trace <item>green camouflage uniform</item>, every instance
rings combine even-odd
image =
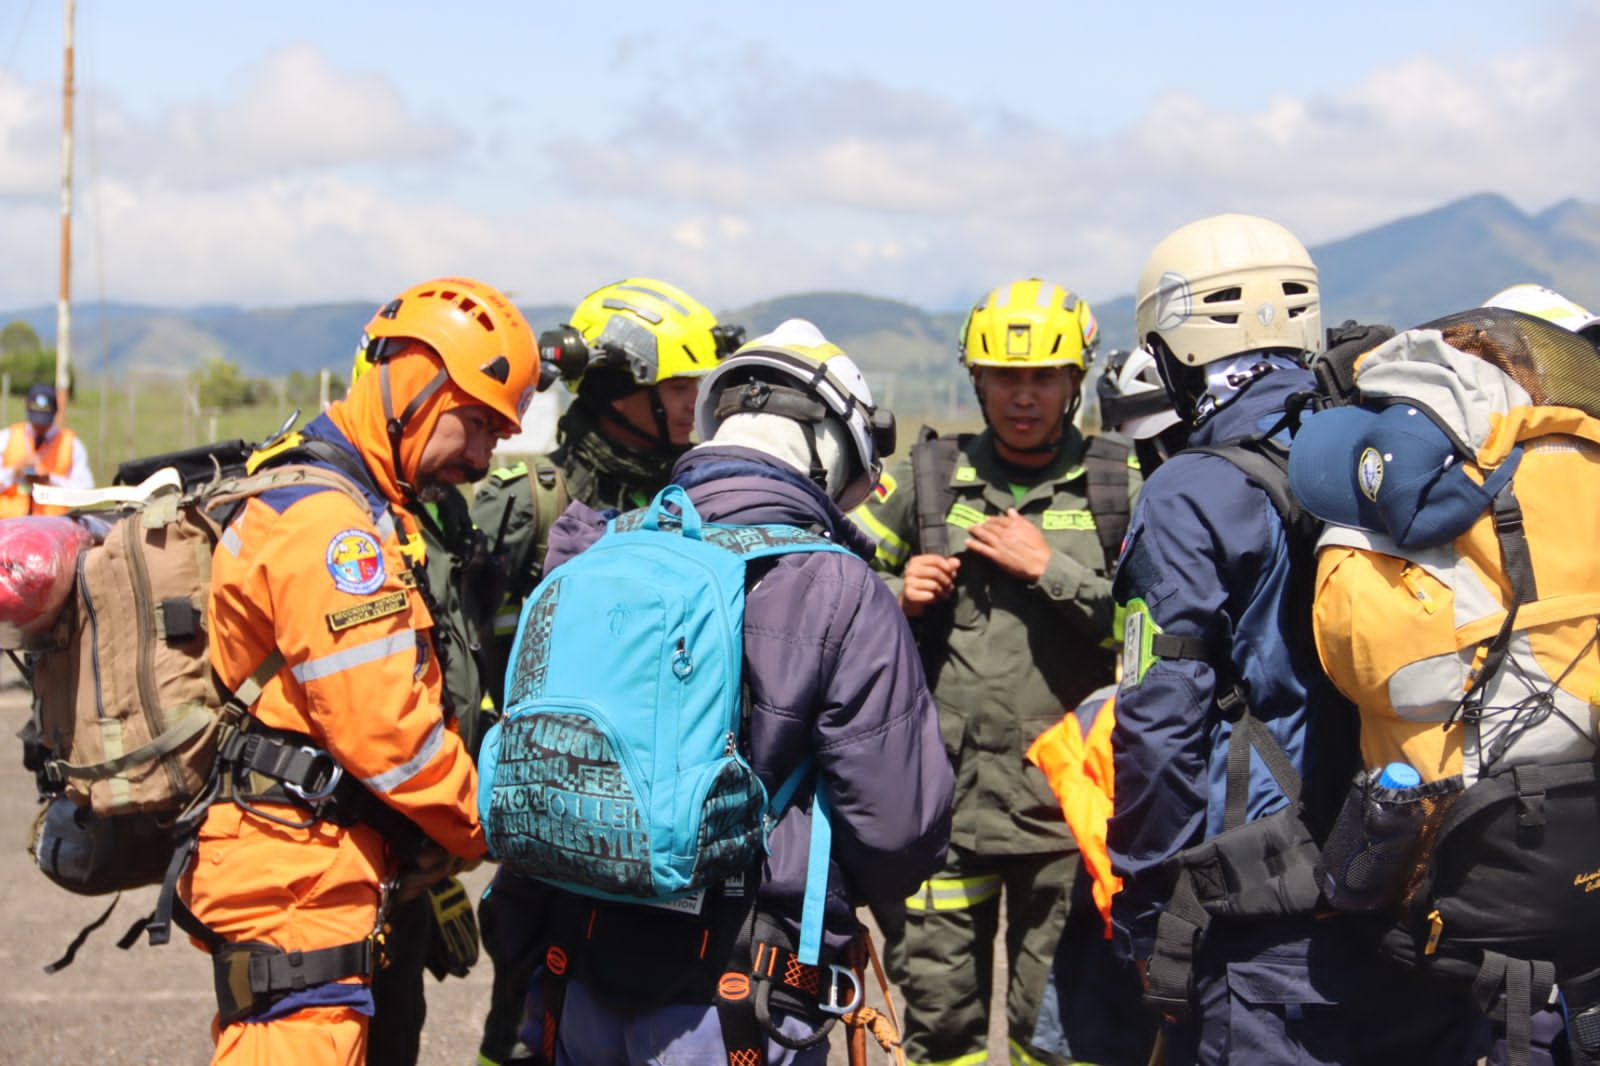
[[[942,736],[957,776],[951,840],[946,866],[906,903],[904,940],[899,960],[907,999],[906,1052],[909,1062],[979,1064],[985,1061],[992,953],[1004,891],[1007,915],[1008,1025],[1013,1063],[1057,1061],[1032,1046],[1043,992],[1065,920],[1078,863],[1074,842],[1044,775],[1024,758],[1029,744],[1096,688],[1110,681],[1113,667],[1111,578],[1087,500],[1083,436],[1070,427],[1059,457],[1045,469],[1027,470],[1001,462],[988,432],[964,439],[949,485],[954,500],[945,517],[951,552],[962,560],[953,595],[914,621],[939,711]],[[878,543],[874,565],[898,595],[907,558],[920,553],[913,470],[909,455],[896,464],[852,517]],[[964,551],[969,527],[1013,507],[1042,531],[1053,555],[1037,583],[1014,577],[974,552]],[[1136,494],[1140,480],[1130,452],[1129,493]]]

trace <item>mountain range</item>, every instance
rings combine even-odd
[[[1310,249],[1320,271],[1325,324],[1349,318],[1407,326],[1478,304],[1503,286],[1522,281],[1542,282],[1593,308],[1600,308],[1600,206],[1570,199],[1531,216],[1500,196],[1486,192]],[[269,309],[212,306],[189,309],[83,304],[78,308],[80,360],[90,373],[106,367],[185,368],[217,355],[234,362],[251,376],[278,376],[292,370],[344,369],[373,304],[351,303]],[[955,339],[965,313],[928,311],[905,303],[851,292],[817,292],[786,296],[718,313],[722,320],[743,323],[753,337],[789,317],[806,317],[857,358],[871,379],[887,381],[887,402],[956,403],[965,386],[955,362]],[[1125,296],[1095,305],[1105,346],[1129,346],[1133,333],[1133,297]],[[0,313],[0,324],[19,319],[29,323],[49,345],[54,340],[55,308],[40,307]],[[552,327],[568,313],[566,305],[523,308],[537,330]]]

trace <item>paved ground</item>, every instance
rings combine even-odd
[[[170,1066],[206,1063],[211,1055],[207,1024],[214,1010],[209,960],[185,941],[154,949],[142,942],[127,952],[114,944],[131,922],[152,908],[154,888],[125,893],[110,921],[90,938],[71,967],[54,975],[43,974],[42,966],[57,957],[79,929],[103,911],[108,899],[78,897],[56,888],[35,869],[25,847],[36,807],[32,779],[20,766],[20,744],[10,739],[27,719],[27,691],[15,686],[14,671],[7,665],[0,697],[0,783],[0,1062],[12,1066],[66,1066],[84,1062]],[[428,1017],[422,1036],[421,1066],[466,1066],[473,1062],[489,991],[487,962],[463,980],[428,981]],[[469,890],[478,892],[490,877],[487,866],[467,876]],[[995,1063],[1005,1062],[1003,1033],[991,1036]],[[841,1042],[836,1038],[829,1066],[845,1066]],[[871,1050],[869,1062],[888,1062]],[[874,988],[869,1002],[881,1002]]]

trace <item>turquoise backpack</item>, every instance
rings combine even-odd
[[[519,873],[589,896],[641,904],[691,900],[701,890],[746,873],[764,854],[768,830],[814,766],[809,756],[771,797],[741,752],[747,698],[742,680],[742,630],[748,561],[799,552],[846,551],[829,540],[788,525],[727,526],[704,523],[681,486],[668,485],[646,509],[613,519],[597,543],[548,574],[523,605],[508,671],[504,718],[487,732],[480,758],[479,807],[492,855]],[[800,956],[816,960],[831,836],[825,793],[816,791]]]

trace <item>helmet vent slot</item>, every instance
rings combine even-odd
[[[1242,288],[1236,286],[1216,291],[1205,296],[1202,302],[1209,304],[1236,301],[1242,298]]]

